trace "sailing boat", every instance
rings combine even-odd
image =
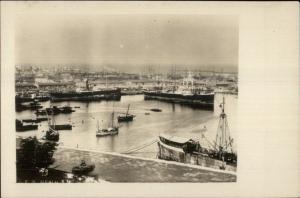
[[[134,119],[135,115],[127,113],[129,112],[129,109],[130,105],[129,103],[126,114],[119,115],[118,118],[118,122],[124,122],[133,121],[133,117]]]
[[[114,135],[118,134],[119,130],[119,127],[114,125],[114,110],[111,115],[112,116],[111,119],[111,124],[108,128],[100,129],[99,126],[99,122],[97,122],[97,128],[96,135],[97,137],[101,137],[110,135]]]
[[[46,112],[48,120],[48,124],[49,128],[46,132],[46,134],[44,138],[47,140],[52,141],[58,141],[59,139],[59,133],[56,129],[55,131],[55,123],[54,118],[52,113],[52,124],[50,124],[50,120],[48,116],[47,112]]]

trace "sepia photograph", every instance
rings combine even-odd
[[[19,18],[16,23],[15,42],[16,57],[15,64],[15,89],[17,181],[22,183],[49,182],[236,182],[237,158],[235,120],[238,96],[238,16],[232,16],[135,14],[105,15],[90,15],[76,16],[69,15],[55,16],[31,16]]]
[[[181,1],[5,1],[1,3],[1,186],[3,197],[208,197],[296,197],[300,195],[299,158],[300,118],[299,13],[299,4],[291,2],[215,2]]]

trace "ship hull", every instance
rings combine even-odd
[[[214,110],[214,94],[200,95],[195,95],[197,94],[191,95],[187,95],[177,94],[158,92],[144,92],[144,99],[147,100],[157,100],[169,102],[173,103],[177,103],[190,106],[194,108],[204,109],[205,110]]]
[[[55,130],[72,130],[72,125],[67,124],[64,124],[60,125],[51,125],[49,126]]]
[[[113,131],[115,132],[99,132],[95,135],[98,137],[102,137],[109,136],[117,135],[118,133],[118,131]]]
[[[50,93],[50,97],[52,102],[71,101],[75,101],[86,102],[93,101],[110,100],[114,100],[119,101],[121,98],[121,91],[118,89],[114,90],[105,90],[97,91],[77,92],[58,92]]]
[[[133,121],[133,117],[135,117],[130,115],[128,116],[119,116],[118,118],[118,122],[126,122]]]
[[[158,150],[158,158],[161,159],[171,161],[175,161],[187,164],[199,165],[200,166],[217,169],[221,169],[236,172],[236,166],[235,166],[231,164],[227,164],[223,161],[211,158],[209,156],[199,153],[187,153],[183,151],[183,149],[170,146],[160,141],[158,143],[159,152]]]

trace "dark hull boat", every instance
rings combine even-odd
[[[184,94],[170,92],[158,91],[145,91],[144,94],[144,99],[147,100],[159,100],[173,103],[177,103],[187,105],[196,108],[207,110],[213,110],[214,108],[214,93],[204,93]]]
[[[35,101],[33,102],[32,102],[28,104],[24,104],[16,102],[16,111],[19,112],[26,110],[37,110],[43,108],[43,106],[39,103]]]
[[[19,132],[23,132],[32,130],[36,130],[38,129],[38,125],[33,124],[25,125],[21,122],[23,121],[17,120],[16,121],[16,131]]]
[[[72,172],[73,174],[77,174],[81,175],[82,174],[86,174],[94,170],[95,166],[94,164],[86,164],[84,160],[83,160],[80,165],[76,166],[75,165],[72,169]]]
[[[30,119],[23,119],[22,122],[29,123],[39,123],[43,121],[47,121],[48,119],[49,118],[45,118],[41,117],[42,118]]]
[[[111,100],[117,100],[119,101],[121,97],[121,89],[117,88],[109,89],[97,90],[95,91],[90,89],[89,83],[87,79],[86,84],[86,89],[82,91],[78,91],[58,92],[54,92],[50,93],[50,97],[52,102],[68,101],[72,101],[87,102],[92,101]]]
[[[162,112],[162,110],[158,108],[153,108],[149,110],[152,110],[150,111],[157,112]]]
[[[59,141],[59,135],[58,131],[54,130],[53,128],[49,127],[49,130],[46,132],[45,139],[49,141]]]
[[[55,130],[72,130],[72,125],[68,124],[63,124],[59,125],[51,125],[49,126]]]
[[[48,121],[48,127],[49,127],[47,131],[46,130],[46,135],[42,138],[49,141],[55,141],[55,142],[59,141],[59,137],[60,135],[57,129],[55,129],[55,121],[53,115],[52,118],[52,123],[50,123],[50,119],[49,118],[47,113]]]
[[[129,109],[130,105],[128,105],[128,108],[126,113],[124,114],[119,115],[118,118],[118,122],[126,122],[133,121],[133,119],[135,116],[136,115],[129,114]]]
[[[118,118],[118,122],[124,122],[133,121],[134,115],[119,115]]]
[[[93,101],[110,100],[114,100],[119,101],[121,98],[121,94],[120,90],[108,90],[104,91],[98,91],[78,92],[74,92],[62,93],[58,92],[49,94],[51,95],[51,102],[70,101],[88,102]]]
[[[158,147],[159,147],[158,158],[166,160],[176,161],[184,163],[188,163],[212,168],[227,170],[232,171],[236,171],[237,161],[237,155],[233,152],[232,148],[232,144],[233,140],[230,136],[225,112],[224,111],[224,99],[223,101],[222,108],[222,112],[220,115],[220,119],[216,139],[213,144],[209,142],[210,148],[206,148],[201,145],[198,141],[188,138],[170,136],[162,135],[159,136]],[[202,132],[202,138],[204,135]]]
[[[71,113],[76,111],[72,109],[73,108],[69,106],[65,106],[61,108],[60,109],[60,113],[66,114],[70,114]]]
[[[50,100],[50,97],[45,95],[38,95],[34,96],[28,95],[16,95],[15,97],[15,101],[16,103],[31,102],[37,101],[40,102],[44,102]]]
[[[55,106],[41,110],[37,110],[35,113],[38,115],[57,115],[61,113],[64,114],[69,114],[73,112],[75,112],[75,110],[71,109],[73,108],[68,106],[60,107]]]

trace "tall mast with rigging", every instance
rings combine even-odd
[[[221,113],[219,117],[219,121],[216,138],[215,143],[215,148],[218,152],[222,154],[224,151],[228,151],[230,148],[232,152],[232,143],[233,139],[230,137],[230,133],[228,125],[227,116],[225,112],[225,99],[223,95],[223,100],[220,106],[222,109]]]
[[[127,112],[126,113],[126,118],[128,116],[130,104],[128,104]]]

